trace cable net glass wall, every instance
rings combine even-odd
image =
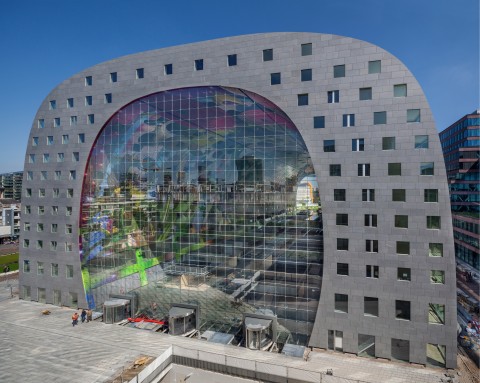
[[[290,119],[275,105],[259,95],[239,89],[220,87],[198,87],[161,92],[140,99],[126,106],[113,116],[103,129],[92,149],[83,184],[80,239],[83,278],[90,308],[99,307],[112,294],[123,294],[134,291],[139,295],[140,309],[146,315],[158,318],[168,314],[171,304],[193,302],[199,305],[202,328],[232,333],[238,330],[244,312],[270,312],[277,316],[283,336],[299,344],[307,343],[318,305],[323,257],[321,216],[318,211],[319,200],[317,183],[310,157],[302,137]]]

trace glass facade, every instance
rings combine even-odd
[[[80,231],[82,273],[89,307],[99,307],[112,293],[121,294],[135,291],[139,298],[139,309],[156,319],[166,316],[173,303],[194,303],[199,305],[202,329],[234,333],[240,332],[243,313],[270,310],[279,322],[279,335],[296,343],[306,345],[315,319],[320,293],[323,258],[322,225],[318,209],[319,203],[318,186],[309,153],[300,134],[290,119],[275,105],[259,95],[239,89],[220,87],[197,87],[161,92],[140,99],[119,110],[103,128],[92,149],[84,177]]]

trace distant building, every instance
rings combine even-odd
[[[480,193],[479,181],[480,109],[466,115],[440,133],[440,138],[445,161],[450,192],[455,248],[455,256],[479,270],[479,213]]]
[[[0,174],[0,198],[11,199],[16,201],[20,201],[21,199],[22,184],[23,172],[19,171],[20,172],[16,172]]]
[[[17,238],[19,234],[20,230],[20,212],[21,208],[19,202],[12,199],[0,199],[0,244],[5,243]]]

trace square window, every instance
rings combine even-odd
[[[396,244],[396,253],[398,254],[409,255],[410,253],[410,242],[402,241],[397,241]]]
[[[108,93],[104,95],[104,103],[108,104],[112,103],[112,94],[110,93]]]
[[[86,76],[85,79],[85,86],[92,86],[93,82],[93,80],[92,76]]]
[[[77,116],[70,116],[70,125],[73,126],[77,125]]]
[[[364,217],[364,225],[367,227],[377,227],[377,215],[375,214],[365,214]]]
[[[73,278],[74,274],[73,265],[66,265],[66,278],[69,279]]]
[[[358,176],[360,176],[365,177],[370,176],[370,164],[358,164],[357,166],[357,170]]]
[[[439,216],[427,216],[427,229],[441,229],[441,217]]]
[[[69,108],[73,108],[74,106],[74,98],[68,98],[67,101],[67,107]]]
[[[327,102],[330,103],[338,103],[339,101],[339,90],[336,90],[332,91],[328,91],[327,94]]]
[[[51,266],[51,276],[54,277],[58,276],[59,275],[58,270],[59,272],[59,268],[57,263],[52,263]]]
[[[298,101],[298,106],[305,106],[309,104],[309,95],[307,94],[299,94],[297,95]]]
[[[381,60],[376,60],[372,61],[369,61],[368,64],[368,73],[371,74],[377,73],[381,73]]]
[[[337,250],[346,251],[348,251],[349,247],[349,242],[348,238],[337,238]]]
[[[334,201],[346,201],[346,189],[334,189]]]
[[[57,118],[54,118],[53,123],[53,127],[56,128],[60,127],[61,125],[61,121],[59,117],[55,117]]]
[[[429,146],[429,136],[427,135],[416,135],[415,138],[415,149],[423,148],[427,149]]]
[[[93,103],[93,97],[91,96],[85,96],[85,105],[87,106],[91,106]]]
[[[403,268],[399,267],[398,269],[397,267],[397,280],[402,281],[411,281],[411,269],[409,268]]]
[[[421,113],[420,109],[408,109],[407,112],[407,123],[417,123],[421,122]]]
[[[339,164],[330,164],[329,167],[329,175],[332,176],[341,176],[341,165]]]
[[[80,133],[79,135],[78,133],[78,143],[85,143],[85,135],[84,133]]]
[[[264,62],[268,61],[272,61],[273,59],[273,49],[267,49],[263,50],[263,60]]]
[[[301,71],[301,80],[302,82],[307,81],[312,81],[312,69],[304,69],[302,70]]]
[[[386,111],[382,111],[380,112],[374,112],[374,125],[385,124],[387,123],[387,115]]]
[[[91,125],[94,124],[94,114],[88,114],[87,117],[87,124]]]
[[[271,85],[276,85],[281,84],[281,73],[279,72],[275,73],[271,73],[270,75],[271,79]]]
[[[405,202],[406,200],[406,190],[404,189],[392,189],[392,201],[397,202]]]
[[[373,265],[366,265],[366,277],[369,278],[373,278],[378,279],[379,277],[379,266]]]
[[[430,202],[434,203],[438,202],[438,189],[424,189],[424,202]]]
[[[362,189],[362,201],[367,202],[371,202],[375,201],[375,189]]]
[[[372,297],[364,297],[364,315],[367,316],[371,316],[378,317],[379,315],[379,302],[378,298]]]
[[[443,244],[441,243],[429,243],[429,257],[443,257]]]
[[[378,240],[373,240],[367,239],[365,242],[365,251],[368,252],[374,253],[378,253]]]
[[[445,272],[442,270],[431,270],[430,275],[430,282],[433,284],[445,284]]]
[[[411,318],[411,314],[410,301],[396,300],[395,303],[395,315],[396,319],[406,320],[410,320]]]
[[[397,84],[395,85],[394,86],[394,97],[406,97],[407,95],[407,85],[405,84]]]
[[[428,322],[430,324],[435,324],[444,325],[445,323],[445,305],[443,304],[439,304],[429,303]]]
[[[337,213],[336,216],[336,225],[343,226],[348,226],[348,214],[341,213]]]
[[[348,263],[337,263],[337,275],[349,276],[349,267]]]
[[[333,68],[333,72],[334,78],[338,78],[345,77],[345,65],[335,65]]]
[[[204,60],[202,59],[196,59],[194,62],[194,67],[195,71],[202,71],[204,68]]]
[[[236,66],[237,64],[237,56],[236,54],[232,54],[227,56],[227,60],[228,66]]]
[[[396,138],[394,137],[382,137],[382,150],[395,150],[396,148]]]
[[[38,129],[42,129],[46,126],[45,125],[44,119],[40,119],[37,121],[37,125]]]
[[[371,87],[367,87],[365,88],[360,88],[359,91],[359,100],[372,100],[372,89]]]
[[[395,215],[394,218],[394,223],[395,227],[400,228],[408,228],[408,215]]]
[[[364,139],[362,138],[358,138],[356,139],[352,139],[352,151],[364,151]]]
[[[136,69],[136,79],[143,79],[144,77],[144,68],[140,68]]]
[[[342,122],[342,126],[345,127],[351,127],[355,126],[355,114],[343,114]]]
[[[388,163],[388,175],[391,176],[401,176],[401,163]]]
[[[325,116],[314,116],[313,119],[313,127],[316,129],[326,128],[325,127]]]
[[[312,55],[312,43],[304,43],[306,44],[301,44],[301,55],[304,56]]]
[[[432,162],[422,162],[420,165],[420,175],[433,176],[434,174],[434,163]]]
[[[173,73],[173,64],[165,64],[164,67],[164,74],[167,75],[172,75]]]
[[[57,162],[63,162],[64,160],[64,153],[57,153]]]
[[[111,72],[110,75],[110,82],[112,83],[116,83],[118,81],[117,72]]]
[[[324,140],[323,143],[323,148],[324,152],[335,152],[335,140]]]
[[[50,100],[49,103],[49,110],[55,110],[56,108],[56,100]]]

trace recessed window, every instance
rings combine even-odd
[[[348,313],[348,295],[344,294],[335,294],[335,312]]]
[[[173,73],[173,64],[165,64],[164,67],[164,74],[167,75],[172,75]]]
[[[365,251],[368,252],[374,253],[378,253],[378,240],[374,240],[369,239],[365,240]]]
[[[355,114],[343,114],[342,122],[342,126],[345,127],[351,127],[355,126]]]
[[[394,97],[406,97],[407,95],[407,85],[405,84],[397,84],[395,85],[394,86]]]
[[[424,189],[424,202],[430,202],[434,203],[438,202],[438,189]]]
[[[434,163],[432,162],[422,162],[420,165],[420,175],[433,176],[434,174]]]
[[[50,100],[49,103],[49,109],[51,110],[55,110],[56,108],[56,100]]]
[[[74,162],[78,162],[79,160],[79,152],[73,152],[72,155],[72,161]]]
[[[57,153],[57,162],[64,162],[64,153]]]
[[[35,154],[29,154],[28,157],[28,162],[31,163],[35,163]]]
[[[45,125],[44,119],[38,119],[37,124],[38,129],[42,129],[46,126]]]
[[[85,96],[85,105],[87,106],[91,106],[93,103],[93,97],[91,96]]]
[[[44,198],[46,195],[45,189],[44,188],[40,188],[39,191],[39,198]]]
[[[23,272],[28,273],[30,272],[30,264],[29,260],[24,260],[23,263]],[[24,241],[24,246],[25,244],[25,239]]]
[[[433,284],[445,284],[445,272],[442,270],[431,270],[430,273],[430,282]]]
[[[72,234],[73,232],[73,228],[72,224],[66,224],[65,227],[65,233],[68,234]]]
[[[329,175],[332,176],[341,176],[341,164],[330,164],[329,167]]]
[[[70,206],[66,206],[66,216],[71,216],[73,213],[73,208]]]
[[[395,215],[394,218],[394,223],[395,227],[400,228],[408,228],[408,215]]]
[[[195,71],[202,71],[204,68],[204,60],[202,59],[196,59],[194,62],[194,67]]]
[[[427,229],[441,229],[441,217],[439,216],[428,216],[426,217],[427,221]]]
[[[446,356],[447,354],[446,349],[446,345],[427,343],[426,348],[426,358],[427,366],[429,366],[445,368],[446,364]]]
[[[345,65],[337,65],[333,67],[333,72],[334,78],[338,78],[345,77]]]
[[[365,177],[370,176],[370,164],[358,164],[357,166],[357,170],[358,176],[360,176]]]
[[[44,206],[38,206],[37,211],[38,215],[44,215],[45,211],[45,210]]]
[[[394,137],[382,137],[382,150],[395,150],[396,148],[396,138]]]
[[[378,317],[379,315],[379,302],[378,298],[372,297],[364,297],[364,315],[367,316],[371,316]]]
[[[24,209],[24,214],[29,215],[27,214],[31,214],[31,207],[30,205],[26,205]]]
[[[312,43],[304,43],[306,44],[301,44],[301,55],[304,56],[312,55]]]
[[[39,249],[43,249],[43,240],[37,240],[36,244],[36,248]]]
[[[74,190],[70,188],[68,189],[67,190],[67,198],[72,198],[74,194]]]
[[[116,83],[118,81],[117,72],[111,72],[110,75],[110,82],[112,83]]]
[[[364,225],[367,227],[377,227],[377,215],[375,214],[365,214],[364,217]]]
[[[273,59],[273,49],[267,49],[263,50],[263,60],[264,62],[268,61],[272,61]]]
[[[78,122],[77,116],[70,116],[70,125],[73,126],[77,125],[77,120]]]
[[[312,69],[304,69],[302,70],[301,71],[301,80],[302,82],[307,81],[312,81]]]
[[[337,213],[336,216],[336,225],[343,226],[348,226],[348,214],[342,213]]]
[[[397,280],[402,281],[411,281],[411,269],[409,268],[403,268],[399,267],[398,269],[397,267]]]
[[[74,99],[72,98],[68,98],[67,101],[67,107],[69,108],[73,108],[74,106]]]
[[[346,189],[334,189],[334,201],[346,201]]]
[[[366,277],[369,278],[373,278],[378,279],[379,277],[379,266],[373,265],[366,265]]]
[[[429,243],[429,257],[443,257],[443,244],[441,243]]]
[[[30,242],[30,240],[28,239],[24,239],[23,242],[23,247],[25,248],[29,248]]]
[[[359,91],[359,100],[372,100],[372,89],[371,87],[367,87],[365,88],[360,88]]]
[[[62,144],[68,144],[69,142],[69,135],[62,135]]]
[[[28,222],[24,222],[24,231],[30,231],[31,227],[31,224]]]
[[[444,325],[445,323],[445,305],[443,304],[439,304],[429,303],[428,323],[431,324],[435,324]]]
[[[58,215],[58,206],[52,206],[51,209],[51,214],[54,215]]]
[[[401,176],[401,163],[388,163],[388,175],[391,176]]]
[[[236,54],[232,54],[227,56],[227,63],[229,67],[232,66],[236,66],[237,64],[237,56]]]
[[[276,85],[281,84],[281,73],[279,72],[275,72],[277,73],[272,73],[270,74],[271,80],[271,85]]]
[[[316,130],[317,129],[325,128],[325,116],[314,116],[313,119],[313,126]]]
[[[404,241],[397,241],[396,244],[396,253],[398,254],[409,255],[410,253],[410,242]]]
[[[309,104],[309,95],[307,94],[298,94],[297,96],[298,102],[298,106],[305,106]]]
[[[362,189],[362,201],[367,202],[371,202],[375,201],[375,189]]]
[[[43,156],[43,163],[49,163],[50,161],[50,157],[49,153],[44,153]]]
[[[352,151],[364,151],[364,139],[362,138],[355,138],[357,139],[352,139]]]
[[[143,79],[144,77],[144,68],[140,68],[136,69],[136,79]]]
[[[87,124],[91,125],[94,124],[94,114],[88,114],[87,117]]]
[[[70,279],[73,278],[74,274],[73,265],[66,265],[66,278]]]
[[[57,277],[59,274],[59,268],[57,263],[52,263],[51,266],[51,276],[53,277]],[[56,243],[55,245],[55,250],[56,248]],[[56,242],[54,241],[53,241],[51,242]]]
[[[405,202],[406,200],[406,190],[404,189],[392,189],[392,201],[397,202]]]
[[[108,93],[104,95],[104,101],[107,105],[108,104],[112,103],[112,94],[110,93]]]
[[[337,263],[337,275],[349,276],[349,267],[348,263]]]
[[[37,223],[37,232],[43,232],[44,230],[44,224],[42,223]]]
[[[61,178],[61,171],[57,170],[54,173],[54,180],[60,180]]]
[[[416,135],[415,138],[415,149],[423,148],[426,149],[429,147],[429,136],[427,135]]]
[[[52,136],[47,136],[46,141],[47,146],[53,145],[54,141],[54,137]]]
[[[44,263],[39,261],[37,261],[37,275],[44,275]]]
[[[53,127],[56,128],[60,127],[61,125],[61,119],[59,117],[55,117],[57,118],[54,118],[53,123]]]
[[[349,249],[349,242],[348,238],[337,238],[337,250],[346,251]]]
[[[396,319],[406,320],[410,320],[411,318],[411,310],[410,305],[411,307],[410,301],[396,300],[395,303],[395,315]]]
[[[408,109],[407,112],[407,119],[406,117],[407,123],[417,123],[421,122],[421,113],[420,109]]]
[[[85,143],[85,135],[84,133],[80,133],[79,135],[78,133],[78,143]]]
[[[358,348],[357,355],[360,357],[365,357],[374,358],[376,357],[375,348],[375,335],[361,334],[359,332],[358,337]]]
[[[93,80],[92,76],[86,76],[85,79],[85,86],[92,86],[93,82]]]
[[[60,192],[59,188],[53,188],[53,193],[52,191],[53,198],[59,198],[60,194]]]
[[[324,152],[335,152],[335,140],[324,140],[323,143],[323,148]]]
[[[67,243],[69,242],[65,243],[65,251],[68,252],[72,252],[73,250],[73,244],[71,243]]]
[[[369,61],[368,64],[368,73],[371,74],[377,73],[381,73],[381,60],[376,60],[372,61]]]
[[[75,180],[76,178],[76,172],[75,170],[71,170],[69,173],[69,180]]]
[[[334,90],[332,91],[328,91],[327,94],[327,102],[330,103],[338,103],[339,101],[339,90]]]
[[[31,171],[27,171],[26,175],[26,179],[29,181],[32,181],[33,179],[33,172]]]
[[[386,111],[382,111],[380,112],[374,112],[374,117],[373,119],[374,125],[385,124],[387,123],[387,115]]]
[[[30,198],[32,195],[32,189],[30,188],[26,188],[25,191],[25,197]]]

